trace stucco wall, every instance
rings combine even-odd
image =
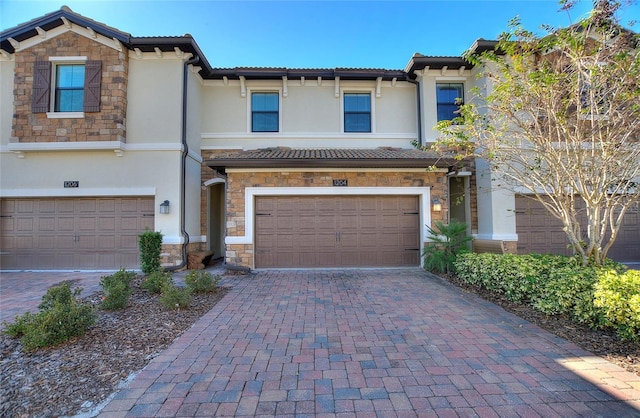
[[[182,80],[183,63],[181,59],[157,59],[149,57],[146,53],[142,59],[131,59],[128,90],[129,102],[129,109],[127,114],[128,128],[128,143],[145,144],[179,144],[181,128]]]
[[[397,82],[394,87],[388,82],[383,82],[380,91],[380,98],[376,96],[376,81],[340,81],[337,98],[335,80],[323,80],[320,84],[314,79],[305,81],[303,86],[300,80],[288,80],[285,92],[282,81],[259,81],[247,80],[245,84],[246,94],[242,98],[240,82],[229,79],[227,84],[221,81],[204,81],[202,101],[202,149],[253,149],[272,146],[288,146],[294,148],[374,148],[380,146],[411,147],[411,141],[417,138],[417,107],[415,85],[405,82]],[[279,133],[251,133],[250,117],[251,113],[250,100],[252,92],[275,91],[279,93],[280,117]],[[342,95],[346,92],[371,92],[372,133],[344,133],[342,125]]]
[[[15,61],[11,60],[6,60],[0,57],[0,146],[6,146],[10,140],[12,129],[13,105],[13,91],[14,87],[13,82],[13,77],[15,65]]]

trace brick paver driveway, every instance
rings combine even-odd
[[[163,353],[158,356],[103,408],[100,416],[285,416],[324,415],[328,416],[559,417],[597,416],[610,417],[640,416],[640,379],[605,361],[506,312],[500,308],[461,291],[421,270],[262,271],[254,275],[224,279],[225,285],[233,287],[228,295]]]

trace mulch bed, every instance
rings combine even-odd
[[[24,353],[20,342],[4,334],[0,335],[0,417],[46,417],[71,415],[90,411],[116,391],[121,382],[140,370],[216,304],[228,291],[221,287],[218,292],[201,295],[194,294],[189,309],[167,310],[159,303],[157,295],[151,295],[139,288],[142,278],[137,278],[132,284],[134,291],[130,298],[128,308],[118,311],[105,311],[97,308],[98,320],[85,335],[57,347]],[[101,303],[102,292],[83,299],[96,307]]]

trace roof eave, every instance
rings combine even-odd
[[[356,168],[419,168],[426,169],[431,167],[444,168],[448,168],[453,162],[448,159],[439,159],[435,158],[431,159],[263,159],[251,158],[247,159],[237,158],[231,159],[215,159],[205,160],[205,164],[211,168],[218,171],[233,168],[239,169],[260,168]]]
[[[19,42],[37,35],[37,32],[35,28],[39,27],[45,30],[49,30],[55,28],[64,24],[63,18],[79,26],[90,28],[96,32],[109,38],[114,38],[123,43],[128,44],[131,38],[130,34],[115,29],[73,12],[69,9],[64,7],[62,9],[32,20],[10,29],[4,31],[0,33],[0,47],[4,50],[10,53],[16,52],[13,46],[8,40],[12,38]]]

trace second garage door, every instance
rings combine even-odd
[[[147,229],[154,229],[154,201],[152,197],[104,197],[102,198],[32,198],[4,199],[0,200],[2,225],[1,238],[1,268],[5,270],[12,269],[103,269],[137,268],[139,264],[138,235]]]
[[[420,217],[418,196],[263,196],[256,198],[255,219],[256,242],[255,247],[255,263],[257,268],[290,267],[391,267],[419,265],[420,233],[419,221]]]
[[[547,211],[542,204],[525,196],[516,196],[516,231],[518,235],[518,253],[547,253],[567,255],[571,255],[571,249],[567,247],[569,242],[566,235],[562,229],[562,223]],[[637,206],[627,212],[625,216],[617,238],[607,255],[611,259],[621,262],[640,262],[640,211]],[[580,221],[582,225],[586,224],[586,216],[583,216]]]

